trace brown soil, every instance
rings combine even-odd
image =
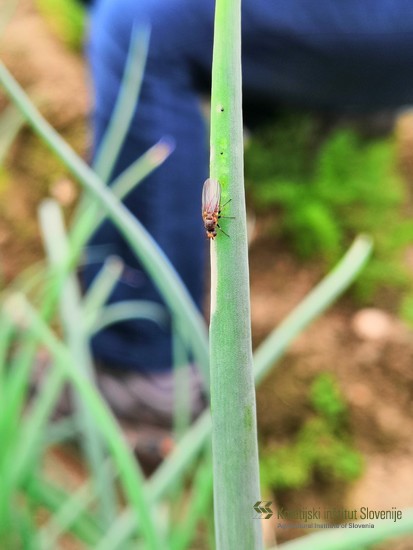
[[[350,426],[357,446],[365,457],[366,467],[363,477],[352,485],[330,491],[315,482],[308,490],[287,496],[286,505],[327,507],[332,502],[335,507],[348,508],[367,506],[377,510],[413,506],[413,340],[411,331],[390,313],[379,309],[358,311],[350,299],[343,299],[309,327],[293,344],[288,352],[258,390],[258,419],[262,442],[281,440],[294,434],[308,412],[308,386],[318,372],[328,371],[335,373],[350,407]],[[67,50],[51,33],[33,7],[33,0],[23,0],[0,45],[2,59],[18,80],[36,101],[44,115],[75,148],[85,156],[89,145],[86,120],[90,105],[85,68],[81,58]],[[7,159],[7,176],[0,180],[0,240],[1,274],[6,283],[13,280],[23,269],[43,257],[35,212],[42,197],[62,189],[77,190],[68,182],[64,168],[54,161],[26,127],[20,134]],[[251,247],[251,277],[252,321],[255,345],[261,341],[323,276],[320,265],[301,264],[286,252],[277,250],[273,241],[265,237],[264,224],[258,221],[256,235]],[[411,174],[413,130],[412,118],[405,117],[400,125],[402,155],[407,170]],[[413,539],[400,543],[388,543],[379,548],[389,550],[406,550],[413,547]],[[285,531],[276,534],[281,541],[288,535],[305,534]],[[6,103],[5,97],[0,95],[0,110]]]
[[[90,99],[87,90],[87,79],[84,65],[80,57],[68,51],[50,32],[34,8],[32,0],[22,0],[14,17],[8,26],[0,42],[1,59],[18,81],[29,94],[44,116],[77,151],[85,155],[89,142],[85,118],[89,110]],[[50,193],[67,177],[64,167],[48,151],[26,126],[20,133],[7,159],[7,173],[0,174],[0,242],[1,274],[7,283],[11,280],[24,268],[39,260],[42,255],[37,219],[37,210],[40,200]],[[5,96],[0,93],[0,110],[7,102]]]
[[[337,482],[326,486],[316,480],[307,490],[281,496],[285,509],[309,508],[313,506],[323,509],[341,508],[350,510],[366,506],[376,510],[411,507],[413,502],[413,477],[411,471],[413,455],[413,445],[411,436],[413,417],[413,348],[411,331],[389,313],[374,309],[356,310],[343,299],[308,328],[295,341],[285,356],[258,389],[257,401],[260,438],[267,444],[292,438],[309,412],[308,399],[308,387],[318,373],[328,371],[336,375],[350,408],[350,429],[356,445],[365,458],[365,472],[361,479],[344,487]],[[321,275],[316,268],[299,265],[288,256],[274,254],[267,242],[255,244],[251,252],[251,288],[253,328],[258,340],[267,335],[317,282]],[[407,550],[412,547],[413,537],[400,546],[391,543],[379,548]],[[305,533],[285,530],[277,533],[278,541]]]

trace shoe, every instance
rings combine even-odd
[[[146,475],[150,475],[172,450],[174,446],[173,429],[175,389],[175,375],[173,371],[148,373],[134,372],[98,364],[95,371],[97,387],[115,415],[130,446],[141,465]],[[206,407],[207,403],[200,374],[192,364],[187,367],[186,392],[188,411],[188,418],[191,422],[197,418]],[[43,353],[37,355],[30,386],[30,399],[34,398],[43,382],[51,363],[50,357]],[[56,421],[71,415],[74,409],[72,392],[66,384],[52,414],[52,420]]]
[[[97,384],[102,394],[118,418],[140,424],[149,424],[169,429],[173,428],[175,392],[175,383],[176,377],[174,371],[148,372],[144,373],[127,371],[98,364],[96,370]],[[185,380],[186,390],[184,398],[187,400],[188,416],[192,422],[204,410],[207,404],[201,376],[193,365],[188,365],[186,373]],[[180,395],[180,400],[184,397]]]

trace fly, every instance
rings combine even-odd
[[[219,225],[218,221],[221,217],[221,207],[220,203],[221,197],[221,188],[219,182],[213,179],[207,179],[204,184],[202,194],[202,216],[207,237],[210,239],[214,240],[217,235],[217,228],[221,230],[226,236],[229,236]],[[222,206],[225,206],[232,199],[230,199]]]

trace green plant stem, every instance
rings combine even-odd
[[[81,434],[82,434],[81,443],[100,497],[98,501],[101,509],[102,519],[107,522],[116,514],[116,496],[113,481],[105,476],[101,466],[105,457],[105,449],[100,435],[86,405],[78,394],[72,395],[76,413],[75,417]],[[76,276],[71,272],[67,277],[60,296],[61,310],[61,318],[65,336],[74,359],[74,364],[79,371],[94,383],[94,368],[83,320],[81,305],[81,293]],[[62,212],[57,202],[51,198],[42,202],[39,212],[40,223],[46,250],[52,267],[58,270],[64,268],[64,262],[69,253]]]
[[[0,165],[3,165],[4,160],[15,138],[23,125],[24,120],[20,112],[12,105],[2,111],[0,119]],[[1,27],[1,21],[0,23],[0,29]]]
[[[252,506],[260,497],[255,397],[250,318],[248,257],[243,161],[243,136],[241,82],[241,25],[240,20],[241,0],[216,0],[212,79],[211,110],[211,147],[210,176],[221,184],[222,192],[222,204],[231,199],[225,213],[235,217],[225,226],[231,238],[220,233],[211,245],[211,296],[210,363],[213,465],[214,475],[214,512],[217,550],[226,550],[230,548],[257,550],[263,547],[260,523],[253,519]]]
[[[211,430],[211,419],[208,409],[201,416],[182,438],[178,445],[169,457],[161,465],[147,482],[147,492],[151,499],[151,502],[155,503],[168,494],[169,494],[179,480],[193,463],[210,436]],[[112,550],[129,538],[136,528],[136,518],[129,510],[125,512],[115,521],[106,534],[105,538],[99,546],[97,550]]]
[[[112,116],[93,164],[93,169],[101,178],[105,183],[109,180],[112,170],[118,156],[137,106],[139,96],[145,67],[150,35],[150,30],[148,26],[138,29],[134,29],[132,35],[122,83]]]
[[[28,497],[36,504],[47,509],[53,514],[59,511],[61,508],[70,497],[67,493],[57,488],[46,480],[36,475],[29,480],[25,487],[25,491]],[[102,538],[103,534],[101,529],[93,516],[87,512],[83,511],[81,515],[75,519],[68,528],[72,532],[80,539],[84,542],[88,544],[90,548],[95,548],[98,542]]]
[[[145,26],[138,30],[133,30],[130,42],[129,49],[121,84],[114,108],[109,122],[92,164],[92,168],[104,183],[108,183],[120,151],[130,126],[139,98],[146,60],[150,32],[148,27]],[[96,216],[102,217],[100,210],[89,195],[85,194],[78,205],[74,215],[75,234],[79,227],[84,233],[89,226],[93,226]],[[126,174],[132,175],[145,166],[144,157],[139,158],[121,174],[121,178]],[[133,183],[140,180],[136,178]]]
[[[385,541],[390,538],[400,536],[406,534],[413,533],[413,508],[402,510],[403,515],[403,519],[396,522],[390,521],[376,521],[374,529],[359,528],[349,529],[336,528],[336,529],[326,530],[301,537],[297,540],[290,541],[279,546],[279,550],[311,550],[315,548],[318,550],[352,550],[361,546],[368,546]]]
[[[162,164],[174,150],[175,146],[175,141],[171,138],[162,138],[152,146],[114,179],[111,184],[111,188],[114,193],[121,201],[135,188],[137,184],[143,181],[154,169]]]
[[[58,548],[58,538],[64,533],[69,531],[71,526],[88,506],[90,506],[95,499],[95,495],[90,485],[86,483],[72,495],[68,499],[56,512],[48,521],[45,526],[43,526],[38,530],[36,539],[39,543],[39,548]]]
[[[60,444],[69,440],[73,440],[80,435],[77,427],[72,417],[68,417],[60,420],[57,420],[52,424],[48,426],[47,433],[43,434],[42,443],[44,449]]]
[[[116,225],[144,267],[164,298],[172,313],[178,320],[179,326],[186,327],[187,346],[192,348],[198,364],[206,381],[209,379],[208,364],[208,343],[205,324],[201,315],[176,272],[156,243],[139,222],[113,195],[96,174],[78,156],[53,128],[48,124],[29,100],[24,92],[7,70],[4,65],[0,63],[0,82],[7,93],[29,123],[50,149],[56,153],[61,160],[78,180],[90,192]],[[210,384],[206,383],[207,389]]]
[[[271,369],[273,365],[284,353],[291,341],[311,322],[315,319],[324,311],[350,286],[366,263],[372,251],[372,241],[367,235],[361,235],[355,239],[352,245],[341,260],[334,268],[317,286],[313,288],[299,304],[264,341],[254,352],[255,375],[256,383],[260,382]]]
[[[88,479],[81,487],[68,497],[44,525],[37,530],[37,538],[40,542],[39,547],[44,548],[48,547],[51,548],[58,547],[57,539],[66,532],[68,532],[73,525],[88,509],[96,499],[96,493],[93,486],[93,479]],[[103,475],[110,481],[114,481],[114,474],[110,462],[106,461],[101,466]]]
[[[3,463],[11,460],[13,465],[13,456],[10,456],[10,450],[13,446],[18,438],[19,432],[18,428],[24,403],[27,396],[27,389],[29,382],[30,371],[33,364],[33,354],[36,346],[36,342],[32,335],[22,331],[21,323],[18,320],[15,324],[17,338],[12,343],[17,346],[18,351],[10,361],[7,373],[6,388],[4,388],[4,397],[0,417],[0,440],[2,443],[0,447],[0,466],[3,472],[7,471]],[[0,484],[3,482],[8,484],[8,475],[0,475]],[[3,313],[6,317],[7,313],[4,308]],[[4,501],[0,498],[0,507]],[[0,523],[3,516],[0,512]]]
[[[114,303],[106,306],[101,312],[97,312],[99,315],[97,319],[86,319],[85,328],[92,334],[93,334],[112,324],[131,319],[145,319],[150,320],[160,326],[167,327],[168,321],[168,315],[166,309],[161,305],[155,302],[140,300],[126,300],[120,302]]]
[[[99,544],[94,547],[94,550],[112,550],[115,548],[122,548],[131,537],[136,527],[136,517],[131,509],[129,508],[119,515],[102,538]]]
[[[20,436],[17,441],[13,452],[9,451],[8,464],[7,489],[11,496],[23,484],[25,480],[30,474],[31,469],[37,464],[39,451],[43,449],[39,442],[48,418],[62,389],[65,378],[59,369],[55,369],[49,373],[38,399],[34,403],[24,423],[20,429]]]
[[[191,423],[190,402],[190,388],[189,379],[190,381],[189,371],[191,367],[188,361],[188,357],[180,336],[180,332],[177,327],[173,327],[173,346],[174,390],[173,430],[175,441],[179,441],[186,432]]]
[[[199,521],[209,514],[207,510],[211,508],[212,498],[212,466],[210,457],[206,457],[199,466],[194,478],[192,485],[192,498],[183,525],[178,528],[171,536],[171,550],[185,550],[190,547],[192,541]]]
[[[161,139],[146,151],[113,180],[110,187],[115,196],[121,201],[135,188],[156,168],[162,164],[173,151],[175,146],[172,140]],[[73,225],[71,240],[72,246],[72,258],[70,263],[73,263],[78,256],[85,243],[105,218],[106,214],[96,202],[89,196],[85,195],[74,214]]]
[[[121,275],[124,265],[121,259],[115,256],[109,256],[105,261],[102,267],[90,286],[83,298],[83,315],[90,318],[90,325],[95,322],[103,307],[106,303]]]

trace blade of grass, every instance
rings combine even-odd
[[[57,420],[52,424],[47,427],[47,433],[43,434],[42,442],[44,449],[48,448],[48,447],[72,440],[79,436],[78,428],[74,422],[73,418],[70,417]]]
[[[136,529],[136,516],[131,508],[128,508],[122,512],[110,526],[108,530],[102,538],[99,544],[94,547],[94,550],[111,550],[121,548],[129,542],[133,533]]]
[[[94,490],[93,481],[89,479],[66,500],[62,504],[43,526],[37,530],[37,539],[41,548],[58,548],[58,538],[66,532],[69,532],[71,527],[75,522],[96,500],[97,495]],[[114,473],[112,470],[110,462],[107,461],[101,465],[103,473],[109,480],[114,480]]]
[[[198,468],[193,481],[191,491],[192,497],[189,504],[186,518],[182,525],[179,526],[171,536],[171,550],[185,550],[191,547],[192,542],[196,532],[196,528],[200,520],[206,517],[208,512],[208,508],[212,509],[212,466],[211,459],[205,459]]]
[[[93,160],[92,167],[95,173],[107,184],[115,164],[137,106],[145,67],[150,35],[150,27],[143,26],[138,29],[134,28],[132,32],[128,53],[119,91],[111,117],[105,133]],[[85,194],[80,202],[74,215],[75,226],[79,220],[93,204],[90,196]]]
[[[208,347],[206,329],[203,319],[193,302],[187,290],[160,248],[143,227],[124,206],[114,199],[113,194],[107,189],[99,178],[76,154],[60,136],[44,119],[31,103],[26,95],[7,70],[4,65],[0,63],[0,82],[9,96],[19,109],[33,128],[49,147],[96,199],[119,229],[159,290],[170,310],[178,320],[181,327],[185,327],[188,347],[192,347],[195,356],[205,380],[209,380],[209,370]]]
[[[40,476],[36,475],[31,478],[24,487],[26,495],[37,505],[50,511],[54,515],[64,504],[70,497],[68,493],[56,487]],[[90,514],[86,512],[82,512],[69,527],[70,532],[72,533],[91,548],[95,548],[103,534],[95,518]]]
[[[97,275],[83,298],[83,312],[85,317],[93,317],[93,322],[101,309],[107,301],[111,294],[122,273],[124,264],[121,259],[115,256],[110,256],[105,261],[101,269]]]
[[[111,184],[111,189],[115,196],[122,200],[136,187],[137,183],[142,181],[152,172],[154,168],[161,165],[175,149],[175,141],[171,138],[163,138],[150,148],[119,175],[115,178]]]
[[[58,538],[69,531],[71,526],[87,507],[91,505],[95,498],[95,494],[90,484],[85,483],[72,495],[68,499],[55,513],[37,532],[35,538],[38,542],[39,548],[58,548]]]
[[[120,174],[114,180],[111,185],[111,190],[119,200],[122,200],[155,169],[163,163],[173,151],[175,146],[171,139],[161,139],[144,153]],[[81,202],[74,216],[74,218],[71,241],[73,249],[72,254],[76,259],[87,240],[105,218],[107,214],[92,200],[85,197]]]
[[[344,256],[331,272],[318,284],[265,340],[254,353],[256,383],[259,384],[263,378],[279,359],[291,343],[305,327],[323,312],[350,286],[366,263],[372,251],[372,240],[366,236],[359,236],[354,242]],[[192,426],[186,435],[182,446],[178,445],[169,458],[157,470],[151,480],[152,486],[152,493],[160,497],[164,495],[164,488],[168,486],[169,478],[175,479],[182,471],[184,456],[188,455],[188,463],[192,461],[198,450],[205,442],[209,434],[211,427],[209,411],[206,411]]]
[[[46,426],[49,417],[55,406],[57,400],[62,390],[65,378],[59,369],[52,369],[48,373],[48,375],[37,398],[29,409],[29,413],[20,428],[18,437],[15,448],[9,451],[9,459],[7,469],[8,473],[7,480],[7,490],[11,497],[25,481],[30,475],[31,470],[38,464],[40,453],[44,450],[41,444],[42,437],[42,433]]]
[[[180,332],[174,324],[172,330],[173,362],[173,418],[172,427],[175,444],[183,437],[191,421],[190,403],[191,397],[191,367],[185,347],[180,337]],[[182,517],[182,509],[185,505],[187,500],[187,488],[184,478],[178,478],[173,487],[170,488],[167,506],[168,514],[167,521],[169,526],[180,524]],[[172,536],[171,531],[168,535],[168,541]]]
[[[150,36],[150,28],[146,25],[139,28],[134,28],[132,33],[129,50],[121,85],[119,93],[110,122],[99,148],[92,166],[94,170],[106,183],[109,179],[112,171],[137,106],[141,86],[146,62]]]
[[[7,382],[7,388],[4,394],[5,398],[3,402],[2,414],[0,416],[0,439],[2,443],[0,447],[0,465],[2,461],[4,453],[8,453],[13,440],[17,437],[19,432],[17,428],[19,423],[24,404],[27,397],[28,388],[31,369],[34,363],[34,355],[36,348],[36,343],[34,339],[26,333],[22,334],[20,331],[14,341],[14,345],[22,348],[16,352],[9,365],[9,372]]]
[[[190,367],[185,347],[180,337],[180,331],[175,327],[173,327],[173,348],[174,398],[173,425],[174,437],[175,441],[179,441],[187,430],[190,424],[191,419],[190,404],[190,393],[191,389],[189,384],[190,378]]]
[[[103,520],[109,522],[116,514],[117,502],[114,485],[105,475],[102,469],[105,453],[102,440],[85,404],[76,393],[73,400],[75,407],[75,418],[80,434],[82,434],[81,443],[96,485],[96,490],[100,497],[98,502]],[[76,276],[71,272],[67,278],[61,294],[61,318],[70,351],[77,369],[93,383],[94,379],[94,369],[91,355],[84,326],[81,305],[81,293]],[[51,265],[57,269],[61,268],[68,254],[68,246],[61,209],[56,201],[49,199],[42,202],[39,211],[40,225],[45,246]]]
[[[23,125],[24,119],[19,111],[12,105],[9,105],[2,113],[0,119],[0,165],[2,165],[6,155],[19,131]],[[1,21],[0,26],[1,28]]]
[[[9,377],[7,387],[6,399],[3,403],[2,415],[0,415],[0,439],[3,443],[0,447],[0,460],[3,451],[9,449],[11,442],[18,434],[17,426],[27,394],[27,390],[31,371],[38,359],[35,354],[38,346],[36,340],[31,333],[19,330],[13,344],[17,351],[10,360]],[[42,270],[21,278],[23,287],[31,292],[32,283],[34,279],[39,279],[44,271],[44,293],[41,311],[42,319],[50,319],[53,313],[55,304],[60,296],[67,275],[66,271],[70,268],[68,263],[63,271],[50,273]],[[11,291],[17,285],[12,284]],[[9,292],[4,294],[6,300]]]
[[[80,310],[81,293],[73,273],[68,273],[60,295],[61,308],[61,319],[63,329],[76,360],[79,362],[77,368],[83,369],[85,374],[89,379],[93,379],[93,367],[90,356],[86,356],[84,349],[86,346],[82,334],[82,318]],[[39,210],[39,221],[44,245],[52,269],[58,272],[62,269],[64,261],[68,254],[68,245],[64,225],[63,216],[60,208],[57,202],[52,199],[47,199],[41,202]]]
[[[255,351],[254,356],[256,383],[259,383],[271,369],[273,365],[284,353],[290,343],[308,324],[314,320],[327,308],[350,286],[366,263],[372,251],[372,241],[367,235],[357,237],[345,255],[335,267],[299,304],[264,341]]]
[[[19,349],[20,346],[28,337],[24,330],[24,324],[21,319],[17,319],[14,325],[13,352],[9,354],[8,364],[5,365],[3,384],[3,397],[0,418],[0,440],[2,443],[0,446],[0,484],[4,484],[4,488],[0,492],[5,493],[9,490],[7,487],[9,483],[8,474],[8,465],[10,461],[13,462],[13,455],[11,451],[18,441],[20,432],[19,428],[21,416],[24,404],[26,400],[29,383],[29,377],[32,364],[33,364],[32,355],[35,349],[35,344],[33,340],[30,341],[32,349]],[[6,324],[11,322],[3,307],[1,317]],[[5,513],[0,513],[1,518],[5,517]],[[4,500],[0,501],[3,505]]]
[[[49,286],[50,280],[50,274],[43,260],[41,260],[32,264],[21,272],[0,292],[0,297],[10,292],[16,291],[17,289],[21,290],[27,294],[36,294],[36,291],[40,288]]]
[[[211,244],[211,292],[210,359],[212,431],[214,483],[214,513],[217,550],[232,548],[245,548],[255,550],[263,548],[261,524],[253,519],[252,508],[255,501],[260,500],[259,471],[255,395],[250,318],[248,251],[243,162],[243,144],[241,54],[241,0],[216,0],[212,73],[210,178],[219,182],[222,190],[222,204],[231,200],[225,213],[234,217],[228,230],[230,238],[220,233]]]
[[[31,335],[26,335],[19,344],[20,349],[12,364],[13,378],[13,383],[9,385],[7,397],[8,403],[6,414],[0,418],[0,437],[3,443],[3,448],[7,448],[6,438],[13,437],[15,432],[10,426],[19,418],[23,403],[30,371],[35,362],[36,342]],[[104,217],[101,212],[96,216],[90,210],[85,213],[91,215],[87,217],[86,231],[81,232],[83,239],[77,240],[77,247],[72,245],[71,255],[67,260],[65,267],[61,273],[55,273],[50,277],[46,274],[44,284],[46,291],[43,298],[42,310],[42,317],[49,320],[52,315],[54,308],[60,294],[68,272],[72,269],[86,240]],[[165,159],[172,150],[169,144],[161,140],[151,148],[119,176],[115,183],[117,188],[117,181],[120,185],[120,192],[128,192],[132,185],[132,180],[139,184],[139,179],[135,181],[134,177],[142,177],[151,171]],[[25,275],[23,283],[32,285],[33,281],[41,278],[41,272],[36,271],[33,278],[30,274],[28,282]]]
[[[155,302],[140,300],[131,300],[111,304],[105,307],[91,319],[86,319],[85,328],[93,334],[112,324],[131,319],[139,319],[139,318],[151,320],[161,326],[166,326],[168,319],[167,312],[164,307]]]
[[[179,443],[168,457],[155,472],[151,478],[146,483],[147,491],[152,503],[155,503],[173,490],[177,482],[188,469],[188,466],[193,463],[207,441],[211,431],[211,421],[209,411],[205,411],[197,420],[182,438]],[[136,528],[136,516],[134,516],[127,510],[118,517],[107,532],[104,539],[96,550],[111,550],[130,538],[131,535]]]
[[[17,540],[6,548],[21,548],[25,550],[42,550],[37,541],[36,536],[36,528],[35,519],[32,511],[27,503],[23,503],[25,505],[15,506],[13,511],[14,519],[13,525]]]

